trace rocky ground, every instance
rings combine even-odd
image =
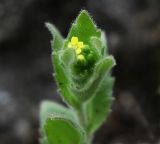
[[[114,90],[115,102],[113,103],[112,112],[107,121],[97,133],[95,140],[95,144],[140,144],[144,143],[151,144],[157,144],[160,140],[160,0],[102,0],[90,0],[86,1],[82,0],[69,0],[71,1],[59,0],[1,0],[0,3],[0,115],[0,143],[5,144],[38,144],[38,112],[40,102],[45,99],[52,99],[61,102],[57,94],[55,84],[52,75],[52,67],[50,57],[51,50],[49,41],[51,37],[43,24],[47,21],[54,23],[60,30],[65,37],[71,23],[76,16],[81,8],[85,8],[89,10],[98,25],[106,31],[108,39],[109,51],[115,56],[117,63],[113,73],[116,79]]]

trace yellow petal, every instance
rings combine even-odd
[[[76,50],[76,54],[80,54],[81,53],[81,49],[77,48]]]
[[[71,44],[73,45],[77,45],[78,43],[78,37],[72,37],[71,40]]]
[[[84,47],[83,42],[78,42],[78,48],[80,49]]]

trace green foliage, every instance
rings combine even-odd
[[[67,37],[67,40],[71,39],[72,36],[77,36],[80,40],[81,41],[82,41],[87,44],[89,44],[89,39],[94,36],[96,37],[100,37],[101,35],[101,31],[98,29],[97,28],[93,21],[89,15],[84,9],[83,12],[82,10],[74,23],[73,23],[69,33]]]
[[[110,72],[112,68],[115,64],[114,58],[108,55],[107,49],[106,38],[104,32],[97,28],[92,19],[87,12],[83,10],[72,25],[68,35],[66,39],[64,39],[56,28],[51,24],[47,23],[46,25],[53,37],[51,44],[53,50],[52,55],[52,61],[54,68],[54,75],[58,87],[58,91],[64,101],[68,107],[65,107],[53,102],[47,101],[42,103],[40,113],[40,130],[41,134],[40,143],[43,144],[90,144],[95,131],[100,127],[105,120],[109,113],[113,98],[112,95],[112,89],[114,80],[111,76]]]
[[[63,119],[73,120],[78,123],[78,121],[76,115],[74,111],[61,105],[54,102],[48,101],[43,101],[41,104],[40,109],[41,107],[40,112],[40,130],[41,136],[40,140],[41,144],[48,144],[47,136],[45,130],[44,125],[45,125],[48,118],[51,117],[55,116],[56,117],[63,117]]]
[[[88,117],[88,122],[87,129],[90,134],[93,134],[101,125],[104,122],[110,111],[110,108],[113,100],[112,93],[112,88],[114,80],[113,78],[109,77],[109,74],[106,74],[105,77],[99,86],[99,88],[95,96],[87,103],[87,107],[86,114]]]
[[[72,121],[68,119],[62,117],[54,116],[52,118],[52,116],[48,118],[45,125],[46,134],[48,139],[49,144],[80,144],[84,143],[84,139],[85,140],[83,132],[79,126],[77,125]]]

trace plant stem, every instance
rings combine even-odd
[[[87,125],[86,119],[86,115],[84,107],[84,105],[83,103],[79,109],[77,109],[77,114],[80,124],[84,129],[86,132],[87,137],[87,141],[86,144],[91,144],[92,142],[93,136],[88,134]]]
[[[77,115],[81,126],[86,130],[86,123],[84,111],[83,104],[77,111]]]
[[[92,144],[93,135],[91,136],[88,135],[87,138],[87,144]]]

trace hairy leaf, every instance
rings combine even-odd
[[[85,140],[85,136],[83,131],[77,124],[70,120],[62,117],[51,117],[47,119],[45,126],[46,133],[48,140],[49,144],[83,144],[84,140]]]
[[[82,10],[76,20],[75,23],[73,23],[69,33],[67,37],[67,39],[71,39],[72,36],[76,36],[81,40],[79,41],[83,41],[85,44],[89,44],[89,40],[91,36],[93,36],[100,37],[101,33],[99,29],[97,29],[97,28],[91,17],[89,15],[87,11],[83,10]]]
[[[44,129],[44,124],[45,124],[48,117],[52,114],[54,116],[63,116],[65,118],[72,119],[73,121],[78,122],[77,118],[75,114],[72,110],[65,107],[61,105],[56,103],[56,102],[47,101],[43,101],[41,104],[40,109],[40,132],[41,136],[40,140],[39,140],[41,144],[48,144],[48,139],[47,141],[46,133]]]
[[[88,128],[89,133],[94,133],[103,123],[106,119],[110,111],[111,106],[113,99],[112,94],[112,90],[114,79],[110,77],[109,78],[109,74],[106,74],[106,75],[101,83],[98,88],[98,90],[96,94],[87,104],[87,110],[86,108],[88,124],[87,130]]]

